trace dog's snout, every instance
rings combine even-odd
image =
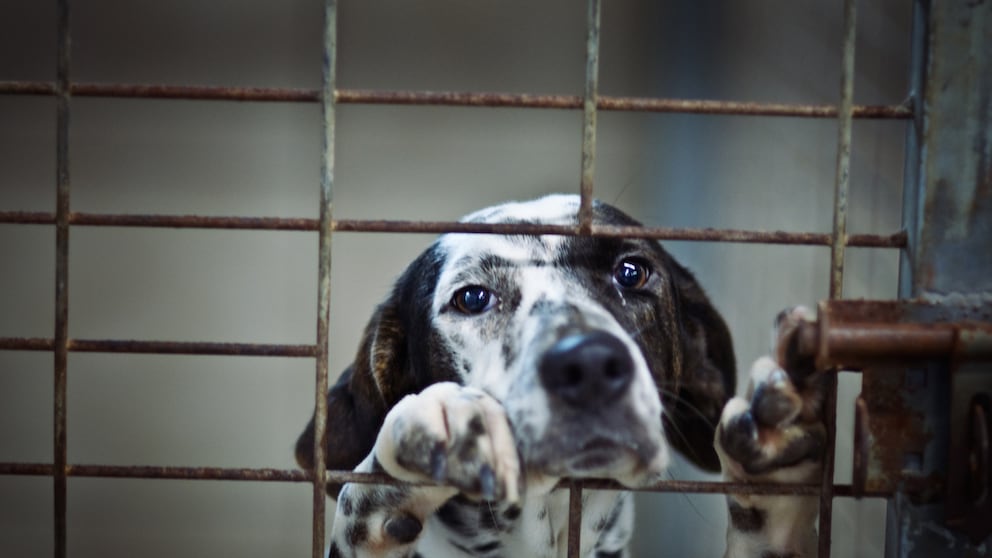
[[[603,331],[567,336],[555,343],[542,357],[539,366],[540,379],[547,392],[574,406],[587,406],[604,403],[618,397],[627,389],[633,377],[634,364],[628,349],[620,339]]]

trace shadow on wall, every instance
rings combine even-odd
[[[71,143],[72,208],[79,211],[316,217],[320,138],[319,106],[80,98],[72,100]],[[314,342],[317,237],[305,233],[76,228],[71,235],[69,328],[72,337],[289,343]],[[292,443],[312,410],[312,360],[74,354],[69,359],[69,460],[74,463],[292,467]],[[836,132],[833,121],[656,114],[602,113],[598,138],[596,194],[653,225],[829,231]],[[450,219],[490,203],[578,189],[582,115],[573,111],[364,106],[339,106],[335,212],[341,218]],[[644,0],[603,5],[601,94],[828,103],[837,98],[840,44],[839,5],[773,1],[757,7],[715,2],[661,4]],[[393,1],[342,2],[339,18],[339,86],[349,88],[461,90],[582,94],[585,10],[570,2]],[[101,0],[72,6],[73,80],[103,82],[314,87],[319,83],[321,9],[317,2],[169,2]],[[306,485],[81,479],[69,480],[69,540],[71,556],[307,556],[310,542],[310,495]],[[734,331],[740,371],[766,349],[768,324],[780,307],[825,298],[828,254],[825,248],[669,243],[670,250],[696,271]],[[334,238],[331,346],[332,371],[349,364],[367,315],[408,261],[432,240],[428,236],[339,234]],[[0,210],[54,210],[54,104],[52,99],[0,96]],[[55,237],[50,227],[0,225],[0,336],[52,336]],[[0,351],[0,461],[51,462],[51,355]],[[854,130],[851,231],[890,232],[899,226],[902,124],[859,121]],[[722,496],[643,495],[635,555],[712,556],[721,554],[725,521]],[[905,93],[909,8],[894,0],[862,5],[857,102],[897,104]],[[0,27],[0,80],[51,80],[54,74],[54,12],[49,4],[23,1],[7,9]],[[0,556],[37,556],[51,553],[51,483],[45,479],[0,477]],[[895,254],[870,250],[850,250],[847,295],[891,298],[895,291]],[[835,542],[836,556],[876,556],[878,512],[843,510],[853,537]],[[698,478],[690,466],[678,464],[676,478]]]

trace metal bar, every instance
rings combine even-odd
[[[218,480],[303,483],[313,482],[314,478],[309,471],[297,469],[151,466],[133,466],[82,464],[70,464],[65,467],[69,477],[138,478],[184,480]],[[763,495],[818,495],[822,487],[817,484],[772,484],[732,483],[701,481],[662,481],[657,483],[635,489],[640,492]],[[333,470],[325,472],[329,484],[355,483],[406,486],[436,486],[436,483],[408,483],[395,479],[384,473],[364,473],[345,470]],[[0,463],[0,476],[52,476],[56,467],[49,463],[16,463]],[[569,489],[574,485],[584,490],[631,490],[612,480],[602,479],[576,479],[561,481],[555,489]],[[856,496],[852,485],[836,485],[836,495],[846,497]],[[857,496],[880,497],[891,496],[891,492],[869,491]]]
[[[0,223],[5,224],[40,224],[51,225],[55,223],[55,214],[51,212],[5,211],[0,211]]]
[[[992,125],[992,52],[989,47],[992,30],[992,4],[964,0],[914,1],[910,83],[915,116],[907,130],[903,220],[911,241],[900,262],[900,298],[918,298],[939,304],[941,321],[989,320],[988,304],[992,296],[992,259],[988,258],[992,226]],[[974,362],[969,354],[917,363],[923,388],[902,390],[896,402],[913,418],[911,434],[924,433],[913,450],[918,458],[912,473],[915,477],[940,481],[940,491],[928,498],[915,498],[900,493],[890,503],[885,556],[905,558],[977,554],[992,547],[992,518],[987,497],[982,503],[980,464],[989,451],[987,444],[968,439],[974,431],[974,403],[992,391],[992,380],[987,363]],[[884,390],[866,393],[870,412],[890,405],[891,395]],[[909,320],[932,321],[930,308],[915,308],[905,316]],[[878,423],[871,415],[868,424],[873,431]],[[959,335],[959,342],[968,342],[970,335]]]
[[[74,83],[72,87],[72,93],[77,96],[96,97],[126,97],[172,99],[243,101],[292,102],[320,102],[320,91],[311,89],[239,87],[185,86],[133,84],[129,85],[86,83]]]
[[[133,340],[98,340],[68,339],[66,344],[68,351],[77,352],[162,354],[293,357],[315,357],[317,353],[316,345],[268,344],[202,342],[151,341]],[[2,337],[0,341],[0,350],[51,351],[57,346],[55,340],[50,338],[24,338]]]
[[[831,366],[841,363],[852,363],[899,354],[908,359],[944,357],[958,351],[967,351],[972,358],[989,358],[982,346],[970,347],[959,345],[959,332],[968,329],[934,325],[922,327],[911,324],[897,325],[879,322],[849,325],[833,325],[825,332],[817,331],[817,325],[804,329],[805,338],[799,348],[805,354],[815,356]],[[317,345],[299,344],[268,344],[246,343],[68,339],[68,351],[80,352],[209,355],[294,357],[317,357]],[[53,338],[34,338],[0,337],[0,350],[51,351],[56,346]]]
[[[339,89],[334,92],[337,104],[453,106],[558,109],[576,110],[584,107],[583,97],[576,95],[485,92],[427,91],[394,91],[351,89]],[[262,88],[168,85],[73,83],[69,88],[73,95],[83,97],[249,101],[258,102],[320,102],[321,96],[317,89]],[[595,103],[598,110],[611,111],[817,118],[835,118],[838,114],[838,106],[822,104],[795,104],[687,99],[624,97],[600,95]],[[894,105],[857,105],[853,107],[853,117],[867,119],[912,119],[912,109],[905,104]],[[56,89],[50,81],[0,81],[0,94],[17,95],[53,95]]]
[[[595,166],[597,127],[598,84],[599,64],[599,45],[601,21],[601,0],[588,0],[587,9],[586,64],[585,84],[583,102],[583,121],[581,155],[580,204],[577,217],[579,233],[583,235],[591,235],[593,224],[593,214],[592,207],[595,176]],[[579,484],[572,482],[569,486],[569,498],[567,540],[567,558],[579,558],[581,548],[582,490]]]
[[[838,139],[830,265],[831,272],[829,290],[829,299],[840,299],[843,293],[844,264],[847,230],[847,209],[849,185],[853,108],[853,91],[855,65],[857,9],[855,0],[845,0],[843,13],[844,29],[841,76],[841,99],[838,111]],[[826,440],[821,481],[822,488],[819,499],[818,557],[830,558],[832,538],[832,516],[834,492],[834,479],[836,444],[836,426],[837,376],[831,373],[827,378],[825,405]]]
[[[583,101],[583,129],[581,155],[580,205],[578,213],[579,231],[584,235],[590,234],[592,229],[592,205],[595,174],[595,161],[597,126],[598,78],[599,68],[599,44],[601,13],[601,0],[588,0],[587,17],[586,65],[585,87]]]
[[[317,347],[312,345],[260,344],[204,342],[139,341],[131,340],[83,340],[71,339],[68,350],[78,352],[169,354],[203,355],[300,357],[314,357],[317,353]]]
[[[567,552],[568,558],[580,558],[581,542],[582,502],[582,487],[580,483],[572,481],[568,483],[569,496],[568,517]]]
[[[56,86],[54,82],[44,81],[0,81],[0,94],[13,95],[52,96],[56,94]]]
[[[318,284],[317,347],[315,390],[314,440],[313,521],[312,558],[324,557],[327,482],[325,449],[326,443],[327,400],[325,395],[329,387],[328,366],[331,277],[331,256],[333,193],[335,162],[335,98],[337,42],[337,0],[325,0],[324,20],[322,80],[321,94],[323,125],[320,188],[320,219],[318,257]]]
[[[53,351],[55,343],[53,338],[23,338],[5,337],[0,339],[0,350],[46,351]]]
[[[261,230],[306,231],[320,231],[320,219],[306,218],[133,214],[99,214],[72,212],[69,217],[69,224],[81,226],[99,226]],[[701,228],[645,227],[601,225],[593,224],[590,236],[638,238],[678,241],[696,241],[827,246],[832,244],[832,235],[827,233]],[[550,234],[572,236],[581,234],[577,227],[526,223],[518,224],[503,223],[497,224],[429,221],[389,220],[344,220],[331,220],[331,231],[339,232],[421,233],[428,234],[456,233],[475,234]],[[847,246],[878,248],[905,248],[907,243],[905,230],[889,234],[850,234],[843,240]],[[44,212],[0,211],[0,224],[54,224],[55,214]]]
[[[819,498],[818,547],[818,557],[823,558],[830,558],[832,538],[832,521],[833,499],[837,492],[834,482],[834,478],[836,446],[836,414],[838,377],[834,374],[829,374],[826,379],[826,394],[824,405],[826,412],[826,441]]]
[[[850,177],[850,167],[852,124],[855,42],[856,34],[856,9],[855,0],[845,0],[844,9],[844,22],[845,28],[841,78],[841,100],[838,118],[838,146],[837,150],[832,237],[831,242],[831,271],[829,295],[831,299],[841,298],[843,289],[844,255],[847,217],[847,205]]]
[[[56,6],[57,16],[57,78],[55,87],[56,105],[56,199],[55,330],[54,334],[53,453],[54,460],[53,483],[54,557],[65,558],[67,554],[67,421],[68,309],[69,226],[70,200],[69,127],[70,78],[69,73],[71,47],[70,43],[69,10],[68,0],[58,0]]]
[[[171,228],[232,229],[267,230],[314,231],[319,230],[320,220],[310,218],[250,217],[187,215],[156,215],[122,214],[113,215],[82,213],[71,213],[70,223],[75,225],[90,226],[158,227]]]
[[[201,467],[137,466],[75,465],[71,465],[68,469],[69,476],[87,477],[165,479],[182,480],[234,480],[268,482],[310,482],[309,474],[301,470],[233,468]]]

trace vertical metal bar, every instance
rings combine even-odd
[[[845,0],[844,9],[844,39],[842,61],[841,88],[841,99],[838,111],[838,144],[836,167],[833,225],[831,248],[830,279],[830,299],[842,298],[845,248],[846,242],[847,207],[849,184],[852,128],[854,71],[856,27],[856,0]]]
[[[69,111],[70,89],[69,66],[70,52],[69,17],[68,0],[58,0],[57,5],[57,20],[58,50],[56,92],[56,189],[56,266],[54,356],[54,466],[53,470],[54,498],[54,554],[56,558],[64,558],[67,554],[67,416],[66,412],[68,351],[68,267],[70,195],[69,158]]]
[[[853,90],[855,74],[856,26],[856,0],[845,0],[843,20],[844,28],[841,79],[841,99],[838,111],[838,142],[836,166],[833,226],[831,246],[830,277],[829,295],[831,299],[840,299],[843,293],[844,261],[845,256],[848,194],[849,187],[853,108]],[[829,558],[832,540],[832,515],[834,492],[833,482],[835,462],[837,375],[829,373],[825,406],[826,416],[827,443],[824,459],[819,507],[819,540],[818,557]]]
[[[927,319],[938,308],[943,320],[969,319],[992,298],[992,261],[988,256],[992,225],[992,51],[988,48],[992,35],[992,3],[965,0],[915,1],[911,65],[911,89],[914,118],[908,130],[904,192],[904,227],[908,233],[908,247],[901,255],[899,297],[926,299],[933,308],[919,309],[906,317]],[[914,366],[921,373],[926,389],[900,393],[900,405],[920,417],[929,435],[913,469],[915,477],[944,480],[940,494],[926,497],[898,493],[888,504],[886,556],[905,558],[978,555],[992,547],[989,517],[974,498],[976,491],[967,481],[975,454],[966,441],[973,397],[982,392],[992,393],[992,375],[973,369],[966,358],[919,363]]]
[[[582,167],[581,182],[581,201],[579,213],[579,226],[583,234],[591,233],[593,188],[595,169],[595,160],[597,117],[600,25],[601,15],[601,0],[589,0],[587,18],[586,69],[585,91],[583,109],[583,137],[581,163]]]
[[[580,484],[574,481],[570,481],[569,486],[569,494],[567,552],[568,558],[579,558],[581,546],[582,497],[582,489]]]
[[[918,239],[919,225],[922,219],[921,196],[918,195],[922,183],[921,176],[921,169],[924,122],[923,106],[927,75],[929,6],[929,0],[914,0],[910,45],[909,96],[913,116],[907,125],[903,182],[903,200],[902,225],[907,234],[907,250],[912,251],[919,245]],[[916,259],[908,257],[908,252],[902,252],[900,256],[899,281],[899,298],[911,298],[919,295],[914,290],[914,283],[913,265]]]
[[[313,525],[312,557],[317,558],[324,556],[326,503],[326,435],[328,375],[328,336],[330,316],[331,237],[334,172],[335,125],[336,47],[336,0],[325,0],[324,25],[322,103],[323,125],[323,145],[320,187],[320,217],[318,271],[318,297],[315,421],[314,442]]]
[[[597,119],[600,26],[601,18],[601,0],[588,0],[586,55],[586,76],[583,109],[583,133],[581,167],[582,165],[579,219],[579,228],[582,234],[590,234],[592,226],[592,203],[594,178]],[[578,558],[581,547],[582,489],[577,483],[571,482],[569,489],[569,506],[567,548],[567,558]]]

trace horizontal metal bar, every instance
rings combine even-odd
[[[685,99],[667,99],[600,96],[598,106],[599,110],[707,114],[820,118],[835,118],[839,112],[835,105],[819,104],[794,104]],[[853,114],[855,118],[872,119],[909,119],[912,113],[908,104],[900,105],[855,105]]]
[[[169,479],[178,480],[223,480],[302,483],[313,481],[311,472],[298,469],[194,467],[160,466],[125,466],[86,464],[71,464],[67,466],[67,476],[80,477]],[[796,495],[817,495],[820,490],[819,484],[764,484],[669,480],[634,489],[628,488],[612,480],[598,479],[574,479],[582,489],[601,490],[627,490],[663,493],[676,492],[712,494]],[[358,483],[365,484],[410,485],[382,473],[363,473],[343,470],[328,470],[327,475],[328,484]],[[51,476],[56,468],[50,463],[9,463],[0,463],[0,476]],[[842,484],[834,486],[837,496],[853,496],[851,485]],[[571,480],[562,480],[555,489],[567,489]],[[869,493],[863,495],[870,497],[883,497],[889,494]],[[415,483],[419,486],[433,486],[437,483]]]
[[[181,467],[165,466],[121,466],[99,465],[70,465],[66,466],[68,476],[85,477],[163,479],[188,480],[230,480],[255,481],[307,482],[311,480],[310,474],[302,470],[259,468]],[[0,463],[0,475],[51,476],[55,469],[55,465],[43,463]]]
[[[578,110],[583,108],[583,97],[576,95],[483,92],[429,91],[392,91],[353,89],[336,89],[335,102],[341,104],[375,104],[562,109]],[[314,89],[127,84],[74,83],[70,87],[71,94],[78,97],[112,97],[273,102],[321,102],[320,90]],[[832,118],[838,115],[838,106],[823,104],[794,104],[688,99],[647,98],[599,95],[595,108],[606,111],[623,111],[819,118]],[[908,104],[894,105],[857,105],[853,107],[853,117],[871,119],[909,119],[912,113]],[[0,94],[21,95],[55,95],[54,83],[47,82],[0,81]]]
[[[859,368],[868,364],[876,364],[881,360],[892,362],[903,362],[910,360],[961,358],[973,360],[992,360],[992,324],[988,319],[988,305],[980,302],[955,306],[948,304],[941,305],[925,300],[875,301],[832,300],[820,302],[817,320],[801,323],[794,333],[798,353],[815,358],[818,368],[849,367]],[[935,308],[960,312],[961,320],[950,321]],[[927,319],[914,318],[928,313],[931,317]]]
[[[314,218],[230,216],[184,215],[143,214],[101,214],[74,212],[69,215],[69,224],[84,226],[179,228],[265,230],[315,231],[319,229],[319,219]],[[49,212],[0,211],[0,224],[54,224],[54,214]]]
[[[183,215],[97,214],[73,212],[69,219],[70,224],[82,226],[103,226],[268,230],[318,231],[320,226],[319,219],[306,218],[250,217]],[[593,224],[592,236],[639,238],[676,241],[697,241],[826,246],[831,246],[831,233],[738,230],[734,229],[611,226]],[[436,221],[378,220],[333,220],[331,225],[334,232],[364,232],[440,234],[449,232],[472,234],[550,234],[572,236],[581,234],[578,227],[557,225],[499,223],[495,224]],[[889,235],[869,234],[852,234],[846,236],[846,245],[854,247],[902,248],[906,246],[906,232],[900,231]],[[0,224],[54,224],[54,214],[42,212],[0,211]]]
[[[311,218],[249,217],[186,215],[102,214],[74,213],[70,216],[70,224],[85,226],[161,227],[170,228],[233,229],[264,230],[313,231],[319,230],[319,219]]]
[[[68,339],[68,350],[76,352],[129,353],[244,356],[303,357],[315,357],[317,349],[315,345],[294,344],[263,344],[241,343],[153,341],[129,340],[94,340]],[[26,338],[0,337],[0,350],[50,351],[54,349],[54,340],[50,338]]]

